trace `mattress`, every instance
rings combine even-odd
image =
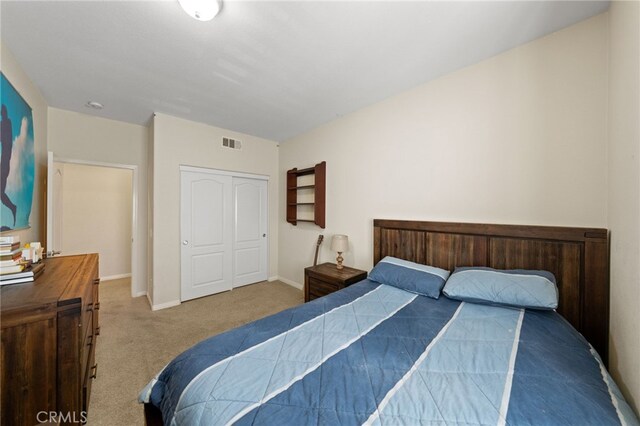
[[[338,292],[205,340],[175,358],[141,392],[140,401],[153,404],[161,410],[165,425],[269,424],[314,425],[362,424],[543,425],[569,424],[580,425],[639,425],[638,421],[593,349],[579,333],[556,312],[506,308],[454,301],[442,296],[437,300],[371,281],[365,280]]]

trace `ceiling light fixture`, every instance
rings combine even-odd
[[[91,108],[96,110],[100,110],[104,108],[104,105],[98,102],[94,101],[88,101],[85,105],[86,107]]]
[[[220,11],[222,4],[222,0],[178,0],[181,6],[186,13],[195,19],[202,21],[208,21],[214,18]]]

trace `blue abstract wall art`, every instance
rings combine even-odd
[[[0,72],[0,96],[1,104],[0,135],[1,148],[0,161],[1,192],[0,217],[0,231],[6,231],[30,228],[30,216],[32,205],[35,174],[34,136],[32,112],[31,108],[7,79],[4,74]]]

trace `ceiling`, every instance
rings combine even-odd
[[[186,16],[177,1],[1,1],[1,41],[8,46],[33,82],[39,87],[50,106],[145,125],[155,111],[278,141],[286,140],[329,121],[390,96],[605,11],[610,3],[606,1],[500,1],[496,2],[292,1],[226,1],[220,14],[213,21],[201,22]],[[90,100],[104,104],[104,109],[96,112],[84,106]]]

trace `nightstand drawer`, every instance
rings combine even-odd
[[[329,294],[338,290],[342,287],[335,283],[324,281],[310,276],[308,282],[310,295],[316,296],[314,298],[320,297]]]

